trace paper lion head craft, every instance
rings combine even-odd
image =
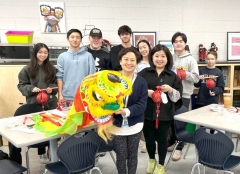
[[[50,126],[45,124],[41,119],[35,118],[35,127],[37,130],[45,132],[47,136],[51,136],[64,133],[71,134],[75,133],[78,129],[89,124],[93,121],[100,126],[107,124],[112,121],[112,114],[124,106],[123,102],[125,97],[131,94],[132,90],[132,85],[131,81],[127,78],[123,76],[118,72],[105,70],[106,71],[100,71],[84,78],[77,90],[73,103],[64,123],[61,126],[53,125]],[[41,120],[37,122],[36,120]]]
[[[91,120],[98,124],[105,124],[112,120],[112,114],[118,110],[118,109],[123,108],[124,104],[123,101],[124,97],[130,94],[132,90],[132,83],[126,78],[122,76],[119,72],[109,71],[101,71],[91,75],[90,75],[85,78],[84,79],[79,87],[75,96],[74,103],[71,109],[67,115],[72,115],[76,113],[82,112],[86,112]]]

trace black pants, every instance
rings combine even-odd
[[[159,125],[157,130],[155,126],[155,120],[151,121],[152,120],[145,120],[144,123],[143,131],[146,143],[146,146],[148,154],[150,159],[155,159],[155,155],[156,147],[155,141],[157,141],[158,145],[159,164],[164,165],[165,157],[166,159],[167,147],[167,133],[169,129],[172,122],[173,121],[159,121]]]
[[[176,139],[175,132],[174,123],[173,121],[171,125],[172,132],[173,134],[172,139],[169,143],[168,141],[168,146],[170,146],[175,143]],[[190,100],[190,98],[182,98],[183,107],[184,106],[187,108],[189,108]],[[177,150],[183,151],[182,150],[184,147],[184,142],[183,142],[179,143],[179,144],[176,149]]]
[[[138,147],[140,139],[141,133],[140,131],[139,133],[138,133],[131,135],[122,136],[118,135],[114,136],[113,142],[113,146],[114,150],[116,153],[116,163],[117,169],[119,174],[136,174],[137,167],[138,161]]]
[[[21,152],[21,148],[18,148],[14,146],[14,145],[9,142],[8,144],[9,148],[9,155],[10,159],[16,162],[21,165],[22,165],[22,159]],[[42,155],[46,153],[45,147],[41,147],[43,148],[38,148],[38,155]]]
[[[14,146],[14,145],[9,142],[8,144],[9,148],[9,156],[10,160],[12,160],[16,162],[21,165],[22,165],[22,159],[21,152],[21,148],[18,148]],[[46,153],[45,147],[41,147],[43,148],[38,148],[38,155],[42,155]]]

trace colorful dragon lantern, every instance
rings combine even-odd
[[[130,95],[132,91],[132,85],[131,81],[127,78],[123,76],[118,72],[105,70],[106,71],[100,71],[94,74],[85,77],[78,88],[73,102],[71,108],[68,113],[64,122],[58,121],[60,124],[55,124],[47,119],[47,115],[45,114],[37,114],[33,116],[33,119],[36,123],[34,127],[38,130],[44,132],[46,136],[53,136],[57,134],[72,134],[82,127],[94,122],[100,126],[103,126],[109,123],[112,123],[112,114],[118,110],[124,107],[123,101],[124,97]],[[59,119],[57,115],[52,115],[48,117],[51,119],[55,118],[55,122]]]

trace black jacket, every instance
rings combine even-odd
[[[129,117],[127,117],[129,126],[132,126],[136,124],[144,121],[144,112],[146,108],[148,94],[147,90],[147,86],[146,82],[142,77],[138,75],[135,80],[133,85],[132,92],[129,97],[127,104],[127,108],[129,109],[131,113]],[[121,127],[122,125],[123,118],[122,115],[118,114],[119,115],[114,114],[113,119],[114,117],[114,123],[117,127]]]
[[[110,52],[109,59],[108,69],[111,70],[122,70],[119,60],[118,55],[122,48],[124,48],[121,44],[113,47],[112,47]],[[136,49],[137,52],[138,50],[138,49],[132,46],[132,47]]]
[[[96,72],[100,71],[101,70],[107,70],[107,68],[109,60],[109,54],[108,50],[107,50],[103,48],[102,48],[98,50],[92,50],[89,46],[88,44],[87,48],[89,53],[91,53],[95,61]]]
[[[170,86],[180,92],[181,97],[183,88],[182,84],[179,78],[173,71],[165,69],[158,77],[158,75],[154,67],[150,67],[144,69],[140,72],[138,74],[143,77],[146,81],[148,85],[148,89],[154,90],[155,91],[156,90],[156,86],[158,86],[166,84]],[[168,99],[168,103],[165,104],[163,103],[160,104],[160,109],[159,120],[166,121],[172,120],[176,109],[176,103],[172,102],[169,98],[168,94],[166,92],[166,95]],[[152,98],[148,97],[147,105],[147,109],[145,111],[145,119],[151,120],[155,120],[156,118],[156,105],[153,101]],[[182,100],[180,98],[177,103],[180,106],[182,104]]]
[[[27,65],[20,71],[18,76],[19,82],[17,86],[22,95],[26,97],[26,102],[29,104],[40,104],[36,99],[36,95],[37,97],[38,93],[32,92],[33,88],[36,87],[42,89],[44,89],[48,87],[57,87],[57,81],[56,79],[50,83],[47,83],[45,80],[45,73],[43,65],[40,65],[39,68],[36,78],[36,80],[34,80],[30,79],[28,71],[29,71],[30,65]],[[53,89],[51,94],[48,94],[48,101],[45,103],[44,108],[45,110],[56,109],[57,105],[57,100],[58,102],[56,95],[58,91],[57,89]],[[53,67],[55,71],[56,71],[55,67]]]

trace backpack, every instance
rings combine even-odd
[[[9,158],[8,154],[4,152],[1,150],[0,151],[0,160],[6,159],[10,159]]]

